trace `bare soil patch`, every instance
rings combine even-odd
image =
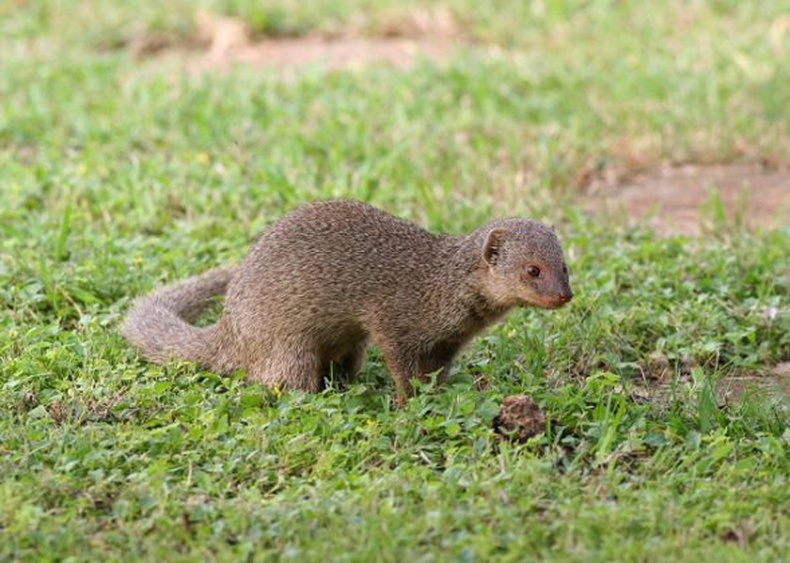
[[[195,36],[177,42],[170,38],[148,33],[136,38],[127,45],[135,56],[159,62],[181,62],[192,72],[216,71],[242,65],[257,69],[271,68],[282,71],[291,71],[314,65],[330,70],[353,69],[377,63],[389,64],[398,68],[407,68],[420,59],[436,61],[449,57],[458,46],[461,33],[448,12],[439,10],[423,10],[396,14],[380,23],[374,35],[367,34],[361,23],[329,34],[318,33],[303,37],[257,37],[243,20],[199,10],[195,17],[197,31]]]
[[[630,224],[648,224],[662,235],[682,235],[697,236],[724,226],[744,226],[748,228],[772,228],[790,224],[790,171],[770,168],[755,164],[735,165],[697,165],[669,166],[651,170],[632,177],[625,183],[612,186],[592,186],[584,206],[591,212],[610,218],[619,218]]]
[[[336,70],[362,67],[375,63],[387,63],[399,68],[407,68],[422,58],[435,61],[445,58],[452,52],[453,44],[447,41],[429,39],[377,38],[351,38],[329,39],[308,37],[302,38],[267,40],[243,46],[230,48],[220,53],[210,51],[207,56],[194,60],[191,66],[192,70],[207,70],[228,68],[235,65],[242,64],[255,68],[271,68],[286,70],[317,64],[329,70]]]
[[[716,402],[719,406],[723,406],[736,404],[746,398],[754,397],[779,402],[785,404],[790,404],[790,362],[784,362],[771,367],[765,374],[745,374],[723,378],[717,382],[713,390]],[[638,401],[667,405],[675,392],[691,381],[689,374],[679,374],[673,383],[673,374],[666,373],[666,377],[655,380],[650,380],[641,385],[637,385],[632,392],[632,398]]]
[[[736,402],[745,396],[756,393],[769,398],[780,398],[786,401],[790,400],[790,362],[784,362],[773,367],[768,375],[762,376],[747,376],[726,378],[720,382],[717,391],[717,397],[720,402],[727,403]]]

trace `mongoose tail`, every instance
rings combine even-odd
[[[228,285],[236,272],[237,267],[219,267],[197,276],[158,289],[151,294],[136,300],[129,311],[121,326],[121,333],[148,359],[159,363],[174,359],[194,361],[206,367],[221,370],[219,354],[221,343],[214,325],[207,327],[198,327],[191,324],[209,304],[213,298],[225,294]]]

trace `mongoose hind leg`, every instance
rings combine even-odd
[[[265,360],[257,362],[250,367],[248,374],[249,379],[263,384],[267,386],[284,390],[297,390],[312,392],[319,390],[321,380],[320,367],[320,359],[316,351],[305,345],[294,345],[288,346],[280,345],[270,350]]]
[[[360,371],[364,362],[367,343],[363,340],[355,344],[351,344],[345,351],[341,351],[337,356],[328,359],[326,354],[323,355],[323,363],[320,370],[322,381],[321,389],[323,389],[326,382],[330,380],[339,382],[344,385],[348,384]]]
[[[363,341],[358,343],[350,350],[338,359],[337,363],[340,368],[348,379],[351,379],[357,375],[361,369],[364,362],[367,343]]]

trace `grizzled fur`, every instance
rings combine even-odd
[[[171,358],[189,359],[221,373],[244,368],[251,380],[282,388],[316,391],[332,363],[351,376],[360,370],[369,341],[379,346],[395,383],[400,402],[411,393],[410,378],[438,371],[445,377],[455,354],[475,335],[515,306],[560,307],[572,298],[561,246],[553,230],[528,218],[495,221],[465,236],[436,235],[371,206],[342,199],[305,205],[278,221],[259,239],[240,266],[217,269],[161,289],[136,301],[123,323],[122,332],[148,359],[161,363]],[[190,324],[212,297],[226,293],[223,313],[215,325],[198,328]]]

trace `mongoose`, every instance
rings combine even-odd
[[[212,269],[206,273],[160,289],[134,303],[122,326],[123,335],[149,359],[161,363],[173,358],[191,360],[220,373],[244,368],[251,380],[283,389],[317,390],[333,364],[351,377],[360,370],[368,341],[378,346],[394,381],[399,404],[412,393],[410,379],[437,372],[445,379],[454,356],[471,338],[515,306],[560,307],[573,298],[561,245],[553,229],[533,220],[518,218],[494,221],[464,236],[434,234],[367,204],[345,200],[331,200],[302,206],[269,227],[238,266]],[[214,296],[226,294],[223,312],[216,324],[199,328],[190,324]]]

